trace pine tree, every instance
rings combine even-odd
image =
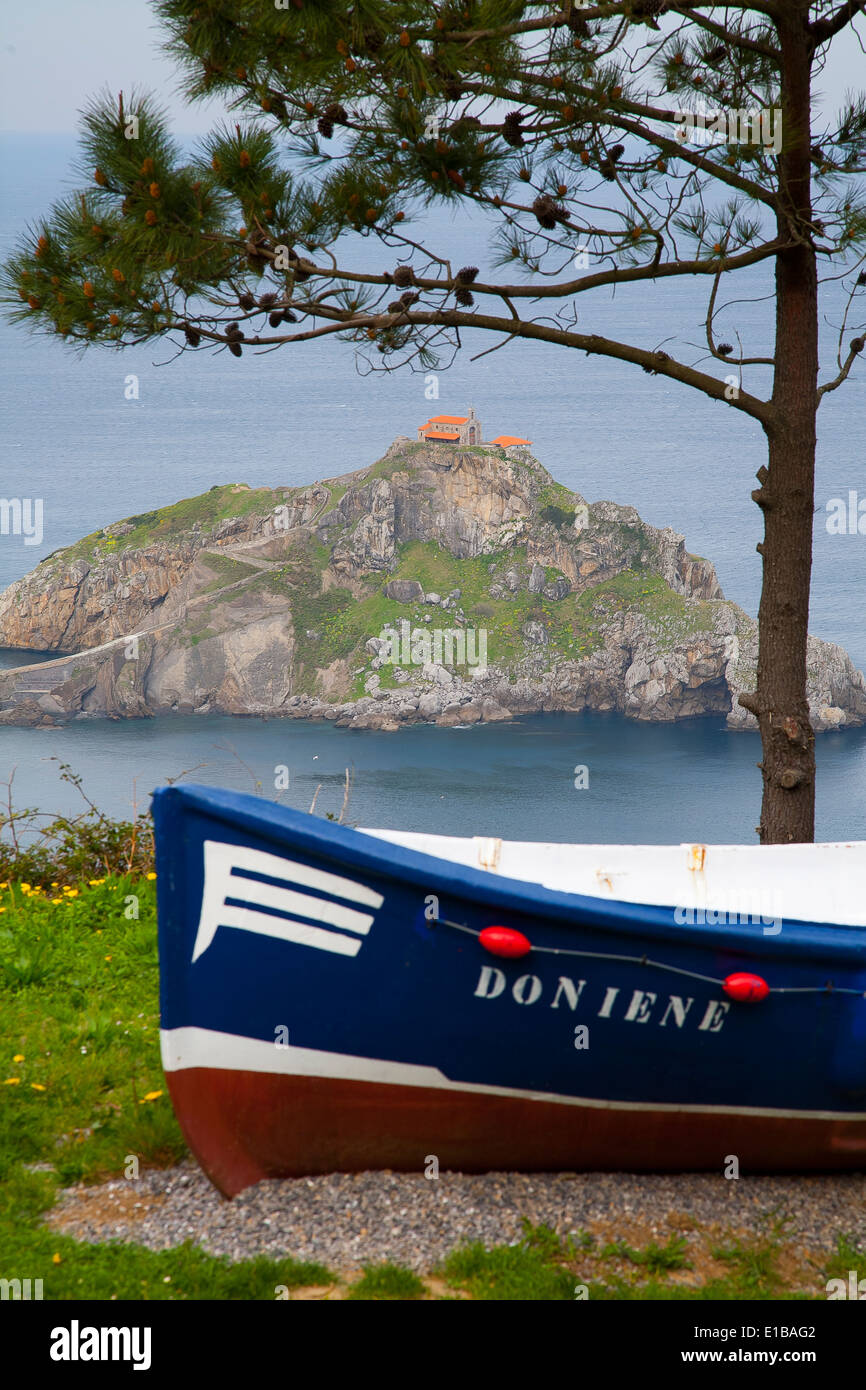
[[[682,384],[752,418],[766,433],[768,456],[752,495],[764,516],[757,686],[739,702],[757,717],[763,748],[762,843],[812,840],[814,831],[815,755],[805,686],[817,415],[824,396],[842,386],[864,346],[864,336],[843,327],[835,375],[818,385],[819,260],[849,287],[845,324],[852,324],[863,297],[866,211],[856,177],[866,167],[866,98],[850,98],[837,118],[815,129],[811,101],[831,43],[864,13],[864,0],[779,0],[711,5],[681,0],[533,3],[522,0],[368,0],[348,6],[335,0],[159,0],[156,6],[185,75],[189,99],[219,95],[241,119],[216,129],[193,160],[183,164],[158,107],[144,95],[95,99],[83,118],[88,187],[32,230],[4,270],[13,315],[77,343],[122,346],[168,335],[185,351],[229,350],[234,356],[335,333],[388,369],[405,363],[425,369],[469,327],[608,357]],[[702,277],[708,288],[704,363],[578,329],[575,303],[591,288],[639,286],[682,276]],[[773,355],[755,356],[715,336],[720,288],[763,261],[775,264],[776,329]],[[446,250],[424,241],[424,207],[460,201],[489,212],[501,274],[482,280],[451,269]],[[774,387],[768,400],[745,389],[750,367],[771,367]],[[359,237],[370,243],[364,271],[347,270],[345,253]],[[706,110],[711,113],[709,141],[690,138]]]

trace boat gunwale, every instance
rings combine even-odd
[[[158,831],[167,829],[158,823],[193,808],[227,826],[236,837],[253,831],[285,855],[287,831],[304,850],[393,881],[410,882],[433,891],[437,880],[448,879],[448,893],[494,909],[503,908],[529,915],[540,912],[545,925],[588,928],[618,936],[642,935],[685,948],[695,947],[756,957],[782,965],[788,960],[823,958],[866,970],[866,927],[785,919],[782,934],[767,937],[759,924],[678,925],[670,920],[675,905],[642,904],[565,892],[531,881],[504,877],[375,837],[355,828],[320,819],[295,809],[262,801],[243,793],[197,784],[159,788],[153,794],[153,809]],[[169,833],[164,839],[176,845],[176,837]]]

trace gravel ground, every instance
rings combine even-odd
[[[782,1216],[789,1218],[782,1240],[791,1248],[820,1255],[834,1251],[838,1234],[866,1241],[866,1177],[858,1175],[723,1178],[712,1174],[645,1175],[599,1174],[442,1173],[437,1180],[385,1171],[263,1182],[225,1202],[191,1160],[171,1170],[146,1172],[137,1180],[66,1189],[49,1219],[49,1225],[90,1243],[120,1238],[159,1251],[190,1240],[208,1252],[237,1260],[261,1254],[319,1261],[343,1272],[390,1260],[424,1273],[459,1245],[478,1239],[487,1246],[518,1241],[522,1234],[522,1218],[549,1225],[562,1234],[587,1230],[603,1240],[623,1239],[638,1245],[681,1232],[691,1244],[707,1240],[711,1234],[762,1234]]]

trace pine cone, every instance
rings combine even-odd
[[[331,103],[324,111],[317,124],[318,131],[326,138],[330,138],[333,134],[334,124],[346,124],[348,119],[347,113],[344,107],[338,103]]]
[[[236,357],[240,358],[242,355],[242,349],[239,342],[233,341],[228,344],[230,353]]]
[[[263,309],[267,309],[272,307],[276,303],[277,297],[276,293],[272,292],[266,292],[259,297],[259,306]]]
[[[393,273],[393,281],[395,285],[402,287],[408,286],[414,283],[414,273],[412,267],[405,265],[399,265]]]
[[[252,311],[256,306],[256,302],[254,296],[246,292],[239,296],[238,303],[245,311]]]
[[[249,258],[254,260],[262,256],[261,248],[268,244],[268,237],[263,233],[257,229],[247,239],[245,248]]]
[[[466,285],[473,283],[477,277],[479,272],[477,267],[471,266],[466,266],[457,271],[456,279]]]
[[[644,22],[650,27],[658,30],[659,26],[655,17],[662,12],[668,0],[633,0],[632,8],[630,17],[632,22]]]
[[[289,265],[296,283],[301,283],[310,279],[310,273],[301,267],[299,257],[294,245],[287,246],[287,253],[289,260]]]
[[[200,333],[195,329],[189,325],[185,325],[184,332],[187,343],[192,347],[196,347],[200,344],[201,338]]]
[[[559,222],[568,221],[568,211],[552,197],[546,193],[536,198],[532,205],[532,210],[539,223],[544,229],[553,230]]]
[[[502,126],[503,139],[511,146],[516,148],[525,145],[522,133],[522,116],[520,112],[512,112],[505,116]]]
[[[720,354],[727,356],[733,351],[733,345],[728,343],[723,343],[718,345],[718,350]]]
[[[474,297],[469,289],[460,287],[455,289],[455,296],[457,304],[463,307],[471,307],[474,303]]]
[[[607,157],[602,158],[599,163],[599,169],[603,176],[608,181],[613,181],[615,177],[615,165],[621,157],[624,152],[624,146],[620,145],[615,145],[608,153]]]

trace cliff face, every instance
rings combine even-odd
[[[388,729],[421,719],[460,724],[535,710],[612,709],[638,718],[664,720],[724,711],[735,728],[754,723],[734,700],[754,682],[756,623],[723,597],[711,563],[687,553],[682,536],[645,525],[633,508],[586,500],[557,484],[537,461],[480,449],[440,447],[398,439],[379,463],[343,477],[297,489],[214,488],[202,496],[116,524],[49,558],[0,596],[0,644],[63,653],[56,661],[0,673],[0,722],[37,724],[87,716],[139,716],[170,711],[287,714]],[[866,720],[866,685],[842,649],[810,639],[810,698],[817,728]]]

